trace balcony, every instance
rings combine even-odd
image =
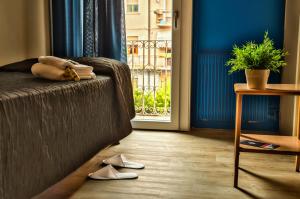
[[[159,10],[155,10],[154,12],[156,15],[156,23],[158,27],[163,28],[171,28],[172,26],[172,11],[168,10],[158,9]]]
[[[131,74],[135,103],[135,108],[137,115],[136,119],[147,120],[169,120],[171,111],[171,81],[172,59],[172,53],[171,40],[131,40],[127,42],[128,55],[126,59],[131,70]]]

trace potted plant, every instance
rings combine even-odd
[[[254,42],[248,42],[240,47],[234,45],[232,53],[233,53],[233,58],[229,59],[226,64],[227,66],[231,66],[231,69],[229,71],[230,74],[237,71],[245,70],[247,85],[249,89],[264,89],[266,88],[270,72],[271,71],[276,72],[280,72],[280,68],[286,65],[284,58],[287,54],[287,52],[281,49],[277,49],[274,47],[274,43],[269,37],[268,32],[265,32],[264,39],[262,43],[258,44]]]

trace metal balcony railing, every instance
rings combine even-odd
[[[171,111],[171,82],[172,60],[172,40],[131,40],[127,42],[128,55],[126,59],[131,70],[131,75],[134,92],[135,106],[136,112],[138,116],[169,116]]]

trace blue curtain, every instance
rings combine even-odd
[[[106,57],[126,62],[127,53],[126,46],[125,16],[124,7],[124,0],[53,0],[52,3],[53,29],[53,52],[55,56],[83,56]]]
[[[57,56],[82,56],[83,54],[83,0],[53,0],[52,3],[53,28],[52,32],[53,40],[53,54]]]

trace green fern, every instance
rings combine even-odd
[[[279,49],[275,49],[273,41],[269,37],[268,32],[265,32],[263,41],[260,45],[253,42],[248,42],[241,47],[239,47],[236,45],[233,46],[233,52],[232,50],[233,57],[227,61],[226,66],[231,66],[231,69],[229,71],[230,74],[234,72],[243,70],[248,69],[268,69],[275,72],[280,72],[280,67],[286,66],[286,62],[284,61],[284,57],[288,54],[286,51]]]

